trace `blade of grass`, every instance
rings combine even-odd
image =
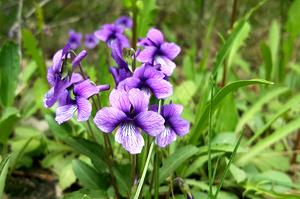
[[[231,155],[228,163],[225,168],[223,176],[222,175],[221,180],[219,186],[217,188],[214,198],[218,198],[217,197],[224,182],[226,176],[234,159],[237,152],[239,146],[243,137],[243,133],[242,132],[239,136],[238,140],[235,146],[234,150]]]

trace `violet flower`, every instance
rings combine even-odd
[[[85,37],[85,46],[90,49],[92,49],[96,47],[99,41],[94,34],[86,34]]]
[[[46,94],[44,98],[44,105],[47,109],[48,108],[52,107],[58,100],[61,104],[60,100],[61,96],[65,93],[66,89],[72,85],[73,84],[82,80],[82,76],[76,73],[73,73],[70,78],[70,76],[63,77],[62,74],[62,70],[63,60],[66,59],[67,53],[69,51],[70,47],[71,46],[67,45],[62,49],[58,51],[57,51],[53,57],[53,62],[52,66],[49,67],[47,71],[47,79],[49,83],[52,87],[51,88]]]
[[[119,83],[118,88],[129,90],[133,88],[138,88],[145,92],[146,94],[150,95],[152,91],[154,96],[158,99],[163,99],[168,97],[173,94],[172,93],[172,85],[168,81],[164,79],[165,75],[160,71],[157,70],[153,67],[149,66],[149,64],[146,64],[141,67],[136,69],[134,72],[132,77],[127,78]]]
[[[165,147],[175,141],[177,136],[181,137],[187,134],[189,131],[190,123],[186,120],[185,120],[180,116],[184,108],[180,105],[174,104],[169,104],[161,107],[161,114],[163,117],[165,121],[164,125],[164,129],[160,134],[155,137],[155,141],[157,145],[161,147]],[[153,105],[150,110],[157,111],[158,109],[157,105]]]
[[[75,50],[76,49],[80,46],[82,38],[82,34],[80,33],[75,32],[74,30],[70,30],[69,33],[69,37],[68,44],[70,45],[71,49]]]
[[[164,41],[164,37],[162,33],[157,29],[151,28],[147,34],[147,37],[141,40],[137,45],[142,46],[146,48],[140,52],[137,56],[137,60],[144,63],[150,63],[154,65],[159,64],[161,65],[160,69],[165,75],[170,76],[175,68],[176,66],[174,62],[172,61],[180,52],[180,47],[174,43],[169,43]]]
[[[102,131],[106,133],[111,133],[115,128],[119,127],[115,136],[115,140],[123,146],[128,152],[132,154],[136,154],[140,153],[144,145],[144,140],[141,134],[141,130],[145,131],[145,132],[151,136],[156,136],[163,131],[164,127],[164,119],[156,112],[152,111],[148,111],[149,97],[142,92],[138,89],[132,89],[127,92],[123,90],[118,90],[114,89],[111,93],[109,99],[111,107],[106,107],[98,111],[94,119],[94,122],[98,128]]]
[[[106,42],[109,47],[113,46],[112,45],[112,43],[118,43],[121,48],[121,49],[126,48],[127,48],[130,46],[127,37],[123,34],[124,32],[124,28],[115,24],[105,24],[99,29],[101,30],[97,30],[94,34],[99,40]]]
[[[74,69],[78,66],[79,66],[82,60],[87,56],[87,51],[85,50],[83,50],[73,59],[72,64],[73,69]]]
[[[110,67],[109,70],[111,73],[115,81],[116,86],[123,80],[131,76],[132,74],[132,73],[129,68],[128,65],[123,58],[122,50],[119,46],[118,43],[113,43],[111,47],[112,53],[112,57],[115,61],[118,66],[119,67]]]
[[[127,16],[122,16],[118,18],[115,22],[116,25],[123,26],[125,28],[131,28],[133,24],[133,22],[131,18]]]
[[[108,90],[110,86],[106,85],[96,86],[88,79],[85,80],[79,83],[74,84],[74,86],[73,93],[68,93],[65,97],[65,102],[63,106],[61,106],[57,107],[56,112],[56,116],[55,120],[60,124],[65,122],[72,118],[74,113],[77,111],[78,112],[77,117],[77,121],[87,121],[91,115],[92,107],[88,99],[92,96],[99,93],[101,91]]]

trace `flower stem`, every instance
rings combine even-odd
[[[208,169],[209,187],[209,195],[208,193],[209,198],[212,198],[212,179],[212,164],[211,151],[212,127],[212,111],[214,91],[214,80],[212,76],[211,80],[212,82],[211,89],[210,102],[209,119],[208,139]]]
[[[138,185],[138,187],[133,199],[138,199],[144,183],[145,178],[149,164],[151,157],[154,146],[154,142],[153,140],[150,146],[146,161],[145,165],[143,169],[142,175],[140,181]],[[160,115],[161,109],[162,101],[160,100],[159,99],[158,108],[158,112]]]
[[[154,166],[154,192],[155,190],[154,194],[154,198],[157,199],[158,199],[159,195],[159,172],[158,170],[159,166],[159,162],[158,151],[157,147],[155,147],[155,151]]]

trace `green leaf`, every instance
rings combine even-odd
[[[12,107],[7,107],[4,111],[3,115],[0,121],[0,127],[1,131],[0,136],[0,142],[3,143],[7,142],[8,139],[16,123],[20,117],[19,112],[16,108]]]
[[[40,48],[38,48],[38,42],[31,32],[27,29],[23,29],[22,31],[23,41],[23,45],[25,49],[25,51],[27,55],[32,57],[32,58],[36,63],[37,64],[40,75],[40,76],[44,77],[46,74],[46,67],[44,59],[43,54]]]
[[[260,136],[268,129],[269,129],[272,124],[281,116],[287,112],[289,110],[293,108],[297,108],[299,106],[300,102],[300,94],[299,94],[295,96],[287,102],[285,102],[271,118],[263,127],[256,132],[255,132],[254,136],[252,136],[250,140],[247,141],[247,145],[251,145],[253,142],[254,141]]]
[[[264,43],[262,43],[260,49],[261,47],[261,51],[263,58],[264,62],[265,74],[265,78],[266,80],[270,80],[272,71],[272,66],[273,68],[272,61],[271,52],[269,47]]]
[[[195,83],[193,81],[189,80],[187,81],[185,81],[178,86],[174,89],[174,94],[173,99],[174,97],[174,102],[179,103],[185,105],[190,104],[190,102],[197,89]]]
[[[16,88],[18,83],[18,77],[20,69],[20,62],[19,51],[18,47],[15,43],[11,42],[6,42],[8,43],[5,43],[0,52],[0,88],[1,92],[0,99],[0,104],[4,107],[10,106],[14,103],[13,102],[15,95]]]
[[[54,136],[56,136],[58,138],[62,139],[62,140],[70,135],[71,135],[71,127],[69,127],[67,123],[60,125],[58,125],[56,121],[52,118],[54,117],[50,115],[45,115],[45,118],[48,123],[50,129]]]
[[[299,9],[300,11],[300,0],[295,0],[290,7],[288,13],[288,19],[286,25],[286,27],[288,31],[292,36],[293,37],[297,36],[300,32],[300,22],[299,17],[300,19],[300,14]]]
[[[69,145],[80,153],[87,156],[97,165],[101,167],[105,172],[105,170],[107,167],[107,165],[104,160],[105,160],[104,154],[105,155],[103,148],[99,145],[95,143],[85,139],[81,138],[69,137],[71,138],[65,138],[64,141]]]
[[[72,161],[71,159],[67,159],[61,167],[61,168],[58,172],[57,170],[59,177],[59,185],[62,190],[66,189],[67,188],[73,184],[76,180],[76,176],[74,174],[72,167]],[[59,163],[61,164],[61,160]]]
[[[243,165],[250,161],[252,157],[253,157],[260,153],[265,149],[275,143],[292,133],[299,128],[300,128],[300,117],[298,117],[280,128],[279,128],[274,132],[265,138],[260,141],[255,145],[252,147],[250,151],[242,156],[241,157],[238,161],[239,164]]]
[[[281,70],[279,69],[278,68],[278,55],[280,44],[280,35],[281,37],[280,28],[280,24],[275,20],[272,21],[271,27],[269,32],[268,45],[270,51],[271,57],[271,62],[273,66],[274,71],[272,73],[273,80],[279,74],[275,74],[277,73]]]
[[[228,94],[238,89],[239,88],[255,84],[272,84],[274,83],[265,80],[259,79],[254,79],[250,80],[243,80],[237,81],[230,83],[217,92],[213,99],[212,103],[212,115],[216,109],[217,109],[219,105],[225,98]],[[197,143],[199,138],[201,135],[201,131],[203,131],[207,126],[209,112],[210,102],[208,102],[205,107],[203,111],[201,113],[199,112],[197,113],[196,120],[195,125],[191,133],[191,135],[190,139],[193,144]]]
[[[79,180],[82,185],[87,188],[94,189],[103,189],[107,188],[107,182],[106,182],[104,177],[98,173],[95,169],[86,163],[80,160],[73,160],[72,163],[73,170],[76,176]]]
[[[237,53],[239,49],[244,43],[244,42],[247,38],[249,35],[251,28],[250,24],[247,22],[246,22],[236,36],[236,37],[233,42],[228,56],[228,60],[227,62],[228,68],[230,68]]]
[[[192,156],[196,154],[198,152],[198,148],[194,146],[190,145],[189,145],[182,147],[177,150],[163,162],[163,166],[159,169],[159,182],[161,182],[167,178],[170,175],[181,165],[186,161]]]
[[[81,190],[70,193],[66,194],[63,198],[64,199],[107,199],[108,197],[106,192],[101,190],[95,190],[83,189],[79,189]]]
[[[10,158],[11,156],[9,155],[1,161],[0,166],[0,198],[3,198],[4,188],[5,188],[6,180],[7,175],[10,162]]]
[[[140,8],[137,19],[138,17],[138,27],[138,37],[144,37],[146,34],[151,25],[151,21],[152,22],[154,18],[153,13],[156,8],[156,0],[142,0],[138,6]]]
[[[247,176],[246,172],[238,167],[232,163],[229,169],[230,171],[230,172],[238,184],[239,183],[240,183],[246,180]],[[229,162],[228,158],[225,158],[226,164],[230,163]]]
[[[264,95],[259,99],[257,101],[252,107],[245,112],[241,118],[240,118],[235,130],[236,133],[240,132],[244,126],[248,122],[253,118],[255,114],[259,112],[262,108],[264,104],[268,103],[274,98],[280,96],[280,95],[289,91],[289,89],[284,87],[280,87],[272,89],[269,91],[265,91]]]

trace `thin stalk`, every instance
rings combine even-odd
[[[136,0],[132,0],[132,7],[133,19],[132,34],[132,39],[131,44],[133,49],[136,50],[137,38],[137,11],[138,11],[137,9]]]
[[[209,193],[208,195],[210,199],[212,195],[212,166],[211,149],[212,131],[212,109],[213,103],[212,105],[214,93],[214,81],[212,77],[211,79],[212,83],[210,99],[209,119],[208,139],[208,168],[209,186]]]
[[[227,165],[226,165],[224,173],[222,177],[219,185],[216,191],[214,198],[217,198],[218,194],[219,193],[222,186],[224,182],[226,176],[234,159],[240,144],[243,137],[243,133],[241,133],[236,144],[234,149],[230,157],[230,159]]]
[[[158,199],[159,195],[159,170],[158,172],[159,164],[159,160],[158,151],[157,147],[155,147],[155,151],[154,166],[154,198],[157,199]]]
[[[131,185],[134,186],[135,184],[136,174],[136,170],[137,164],[136,166],[137,158],[137,157],[134,153],[132,156],[131,154]]]
[[[144,182],[145,178],[148,168],[152,153],[154,146],[154,141],[153,141],[150,146],[146,161],[145,165],[143,169],[142,175],[139,183],[138,186],[137,190],[133,198],[134,199],[138,199],[142,189]],[[158,111],[159,115],[161,111],[161,104],[162,104],[161,100],[159,100]]]

